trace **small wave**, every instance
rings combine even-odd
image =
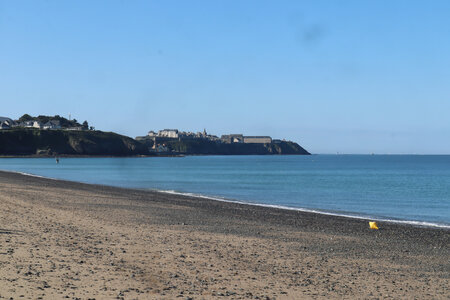
[[[224,198],[218,197],[207,196],[199,194],[189,193],[183,192],[179,192],[172,190],[156,190],[154,191],[165,193],[186,196],[205,199],[238,204],[280,209],[312,213],[334,216],[356,219],[365,220],[370,220],[382,222],[401,224],[417,226],[424,227],[429,227],[446,229],[450,229],[450,225],[436,223],[423,221],[407,220],[398,220],[367,216],[361,216],[349,214],[341,213],[330,212],[314,209],[300,208],[278,205],[266,204],[247,202],[236,200],[232,200]]]
[[[15,171],[5,171],[8,172],[15,173],[27,176],[39,178],[54,180],[61,180],[59,179],[54,178],[38,175],[30,173]],[[2,171],[4,171],[3,169]]]

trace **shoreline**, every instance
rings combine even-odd
[[[370,230],[366,221],[334,216],[232,203],[164,193],[33,177],[11,172],[0,172],[0,282],[0,298],[19,297],[27,299],[46,298],[58,299],[67,298],[172,299],[176,298],[213,299],[220,297],[231,299],[301,299],[358,298],[370,299],[387,298],[448,299],[450,276],[450,231],[443,229],[380,223],[380,230]]]
[[[62,158],[134,158],[147,157],[151,158],[156,157],[175,157],[198,156],[306,156],[319,155],[317,154],[256,154],[198,154],[180,153],[182,152],[173,154],[167,153],[154,153],[150,154],[130,155],[92,155],[70,154],[46,155],[35,154],[31,155],[0,155],[0,158],[55,158],[56,156]],[[329,155],[327,154],[321,154],[324,155]]]
[[[296,211],[327,216],[338,217],[361,220],[382,222],[386,223],[401,224],[407,226],[446,229],[450,230],[450,224],[436,223],[427,221],[392,219],[387,219],[382,217],[372,216],[355,215],[350,212],[346,213],[333,212],[320,209],[313,209],[270,204],[247,202],[240,200],[229,199],[192,193],[186,192],[180,192],[168,190],[150,189],[152,191],[160,193],[164,193],[177,195],[191,197],[207,199],[214,201],[220,201],[222,202],[261,207],[276,209],[291,211]],[[35,175],[24,173],[22,174],[33,176]],[[54,178],[44,177],[43,178],[53,179]],[[58,178],[53,180],[59,180]]]
[[[304,217],[310,221],[314,220],[321,224],[323,220],[327,224],[341,223],[344,224],[358,224],[358,232],[378,232],[375,230],[369,230],[368,222],[374,220],[370,218],[344,216],[293,208],[293,209],[262,204],[257,204],[231,200],[213,198],[213,197],[153,189],[145,189],[131,188],[99,184],[86,183],[48,177],[20,172],[0,170],[0,178],[4,175],[16,175],[41,181],[46,185],[51,182],[56,186],[61,187],[68,187],[76,189],[98,190],[115,192],[127,194],[139,194],[140,196],[147,197],[151,196],[184,204],[189,203],[189,205],[195,203],[194,207],[199,207],[204,206],[235,210],[244,210],[252,215],[256,212],[265,214],[276,215],[277,219],[271,221],[282,223],[286,221],[283,217],[297,218],[299,216]],[[450,230],[446,227],[424,226],[388,220],[379,222],[382,226],[381,232],[389,228],[397,231],[406,230],[412,232],[416,231],[433,232],[433,231],[447,233],[450,245]],[[344,230],[344,228],[337,230],[337,228],[321,228],[322,231],[330,230],[331,232]],[[291,221],[287,223],[291,226]]]
[[[56,155],[39,155],[35,154],[37,155],[0,155],[0,158],[7,158],[5,159],[12,158],[10,159],[17,158],[53,158],[57,157],[62,158],[131,158],[152,157],[159,157],[156,155],[132,155],[124,156],[102,155],[72,155],[68,154]]]
[[[120,188],[132,190],[146,191],[150,191],[158,193],[163,193],[209,200],[244,205],[277,209],[323,215],[325,216],[338,217],[368,221],[374,221],[386,223],[398,224],[408,226],[443,229],[450,230],[450,224],[444,223],[439,223],[428,221],[410,220],[394,219],[390,219],[383,217],[358,215],[357,213],[347,212],[348,213],[333,212],[320,209],[313,209],[297,207],[292,207],[280,205],[276,205],[253,202],[248,202],[237,199],[230,199],[187,192],[181,192],[170,190],[135,188],[131,188],[108,185],[87,183],[43,176],[26,172],[3,170],[0,169],[0,172],[21,174],[21,175],[59,181],[69,182],[92,185]]]

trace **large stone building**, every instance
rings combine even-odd
[[[272,142],[272,138],[269,136],[244,136],[244,143],[264,143],[262,144],[270,143]]]
[[[174,138],[178,138],[179,136],[178,130],[176,129],[164,129],[159,131],[158,134],[159,137]]]
[[[222,135],[220,140],[224,143],[256,143],[260,144],[271,143],[273,139],[269,136],[244,136],[241,134],[232,134],[228,135]]]

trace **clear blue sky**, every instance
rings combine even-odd
[[[87,120],[98,129],[132,136],[145,135],[147,131],[165,128],[199,131],[205,128],[213,134],[242,133],[249,135],[267,135],[295,140],[313,153],[450,153],[450,1],[163,1],[0,1],[0,116],[19,118],[23,113],[71,116],[80,121]]]

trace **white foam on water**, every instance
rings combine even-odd
[[[9,171],[1,170],[7,172],[15,173],[27,176],[39,178],[54,180],[61,180],[59,179],[54,178],[38,175],[24,172],[14,171]]]
[[[172,190],[153,190],[155,191],[170,194],[186,196],[205,199],[238,204],[272,208],[312,213],[334,216],[350,218],[354,219],[367,220],[400,224],[411,225],[423,227],[432,227],[437,228],[450,229],[450,225],[436,223],[423,221],[407,220],[402,220],[388,219],[376,217],[355,215],[342,213],[330,212],[314,209],[301,208],[277,205],[247,202],[236,200],[232,200],[224,198],[207,196],[199,194],[179,192]]]

